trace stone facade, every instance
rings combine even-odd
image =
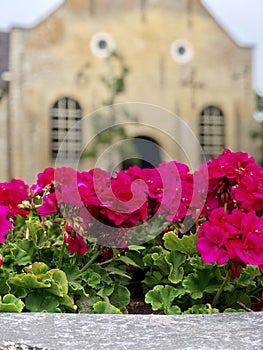
[[[251,47],[240,47],[224,30],[198,0],[68,0],[32,29],[13,28],[10,33],[10,46],[8,91],[3,94],[0,104],[0,142],[2,157],[2,165],[0,169],[0,179],[5,180],[9,177],[19,177],[33,183],[37,172],[42,171],[45,167],[54,165],[51,155],[51,108],[59,99],[67,97],[78,102],[84,116],[102,106],[103,101],[107,100],[109,92],[101,81],[101,77],[112,73],[117,67],[109,66],[109,60],[103,57],[104,49],[112,44],[115,50],[121,54],[129,69],[125,92],[119,95],[116,102],[137,102],[155,105],[176,114],[186,122],[199,139],[201,113],[208,107],[218,108],[222,113],[223,126],[222,145],[233,150],[247,151],[253,154],[249,131],[253,122],[254,96],[252,85]],[[132,125],[126,129],[128,134],[133,137],[144,135],[153,139],[173,158],[184,161],[179,148],[174,145],[164,133],[159,132],[157,128],[145,128]],[[171,123],[165,126],[174,134],[181,132]],[[200,159],[199,152],[193,146],[194,157],[197,164]],[[138,116],[150,124],[152,118],[148,115]],[[91,42],[95,40],[97,35],[97,48],[92,51]],[[165,118],[160,117],[159,126],[161,131]],[[84,134],[90,132],[91,126],[85,125]],[[192,141],[188,139],[182,142],[188,146]],[[184,135],[179,135],[180,140],[184,139]]]

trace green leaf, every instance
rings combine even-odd
[[[197,299],[202,298],[204,292],[210,293],[214,293],[218,290],[220,285],[216,279],[215,279],[213,271],[209,271],[201,270],[194,273],[189,274],[183,281],[182,284],[186,291],[193,299]]]
[[[123,262],[127,265],[131,265],[135,267],[139,267],[136,263],[135,261],[134,261],[130,258],[126,256],[120,256],[122,257],[118,258],[118,261],[122,261]]]
[[[130,300],[130,291],[124,286],[116,284],[113,293],[111,296],[110,300],[113,305],[120,309],[124,307],[129,304]]]
[[[144,265],[153,268],[158,269],[163,276],[168,276],[170,272],[170,265],[167,261],[167,255],[170,253],[162,247],[160,246],[156,246],[151,249],[150,249],[149,253],[145,255],[143,259]]]
[[[152,267],[154,266],[154,262],[159,255],[163,255],[164,248],[160,246],[153,246],[149,251],[143,258],[143,262],[145,266]],[[154,261],[153,257],[154,255],[155,259]],[[167,250],[166,252],[168,253]]]
[[[114,284],[110,285],[104,285],[97,293],[97,295],[101,296],[104,300],[104,298],[110,296],[113,292],[114,288]]]
[[[158,267],[160,271],[163,275],[163,276],[167,276],[168,275],[170,271],[170,267],[167,261],[167,256],[168,252],[163,250],[161,254],[157,253],[153,253],[152,256],[153,265],[156,267]]]
[[[73,311],[76,311],[77,310],[77,306],[74,303],[74,299],[67,295],[66,295],[62,297],[60,297],[58,298],[59,304],[64,306],[69,309]]]
[[[51,285],[49,289],[48,290],[50,293],[60,297],[62,297],[68,294],[68,282],[67,277],[64,271],[57,269],[53,269],[48,272],[48,276],[49,274],[51,278]]]
[[[14,276],[9,279],[8,284],[10,285],[14,285],[19,286],[23,288],[31,290],[31,289],[46,288],[50,287],[51,285],[51,279],[49,276],[43,275],[38,275],[38,276],[31,274],[26,273],[22,273]]]
[[[102,300],[96,295],[91,297],[87,297],[81,296],[76,302],[78,308],[78,312],[83,313],[93,313],[93,305],[97,302]]]
[[[28,291],[26,289],[19,286],[12,285],[9,291],[9,293],[15,295],[16,297],[21,299],[26,297],[28,293]]]
[[[82,279],[82,273],[80,271],[79,267],[75,265],[74,266],[65,264],[64,266],[63,264],[63,271],[66,273],[68,281],[70,282],[72,281],[76,282],[76,281],[80,282]]]
[[[121,314],[121,311],[113,305],[108,302],[102,301],[98,301],[100,302],[96,302],[93,306],[93,309],[95,314]]]
[[[0,295],[4,295],[4,294],[8,293],[9,289],[8,284],[7,286],[7,282],[9,278],[9,273],[8,271],[4,269],[0,269]]]
[[[69,292],[74,294],[84,296],[82,297],[88,298],[89,296],[89,295],[86,291],[84,287],[81,283],[73,281],[72,281],[70,282],[69,283]]]
[[[108,275],[118,275],[122,277],[124,277],[128,279],[132,279],[131,276],[130,276],[124,272],[125,271],[119,269],[112,266],[108,266],[108,267],[104,269],[110,274]]]
[[[49,269],[49,268],[45,263],[41,262],[34,262],[32,266],[32,270],[33,274],[37,275],[40,274],[45,274]]]
[[[139,251],[144,250],[147,248],[143,246],[134,245],[130,245],[129,247],[128,245],[128,249],[131,251]]]
[[[167,308],[166,314],[168,315],[181,314],[182,312],[180,307],[176,305],[174,305],[172,306]]]
[[[98,286],[101,282],[101,278],[99,274],[93,271],[89,271],[88,274],[89,277],[87,278],[86,279],[87,284],[91,287],[94,288],[98,287]]]
[[[4,247],[2,253],[4,257],[4,265],[7,266],[13,265],[17,265],[21,266],[31,264],[32,260],[31,257],[27,251],[23,249],[20,245],[23,246],[19,240],[17,244],[13,243],[7,243]]]
[[[100,276],[100,284],[98,284],[98,288],[99,288],[103,285],[108,284],[106,285],[111,285],[113,281],[112,280],[110,277],[106,268],[103,268],[97,264],[92,264],[89,269],[83,274],[82,275],[83,280],[87,281],[87,278],[90,278],[91,274],[94,273],[95,273]],[[96,284],[95,281],[94,283]]]
[[[209,304],[203,305],[205,304],[196,304],[189,308],[185,311],[182,313],[187,314],[206,314],[219,313],[219,310],[215,308],[212,308]]]
[[[174,250],[184,253],[188,255],[193,255],[197,253],[198,253],[196,246],[197,236],[196,234],[192,234],[189,236],[186,235],[181,238],[177,238],[179,237],[172,231],[165,233],[163,237],[164,243],[165,248],[173,251]]]
[[[251,304],[250,297],[245,292],[238,290],[236,290],[231,293],[227,293],[225,298],[228,305],[233,307],[237,302],[241,302],[243,304],[247,307],[250,308]],[[243,308],[239,306],[241,305],[236,304],[239,305],[234,307]]]
[[[170,251],[172,252],[168,254],[166,258],[166,260],[170,266],[170,272],[168,278],[168,280],[172,283],[176,284],[182,281],[184,274],[184,269],[181,265],[185,262],[186,258],[186,255],[177,251]]]
[[[11,294],[6,294],[6,295],[2,297],[4,298],[0,297],[0,312],[22,312],[23,309],[25,305],[22,301]]]
[[[148,271],[145,276],[146,276],[142,282],[143,283],[150,287],[157,285],[161,283],[162,283],[163,279],[163,275],[158,271],[152,271],[154,272]]]
[[[228,308],[223,311],[225,312],[231,312],[229,313],[234,312],[246,312],[246,310],[239,308],[236,309],[232,308]]]
[[[17,243],[18,253],[17,251],[16,258],[16,264],[19,265],[23,265],[25,266],[32,263],[32,258],[35,253],[35,249],[33,245],[33,242],[29,240],[19,240]]]
[[[27,309],[32,312],[60,312],[60,309],[58,308],[60,304],[58,298],[45,292],[46,291],[36,291],[38,292],[33,292],[28,295],[25,300],[25,304]]]
[[[50,242],[47,238],[47,236],[41,222],[37,221],[27,221],[26,223],[27,227],[29,230],[29,234],[33,241],[35,246],[39,249],[48,248],[50,247]]]
[[[235,286],[244,288],[249,287],[255,288],[257,284],[256,281],[256,277],[262,276],[261,275],[261,273],[258,267],[259,266],[247,265],[246,268],[243,268],[239,277],[234,280],[234,284]]]
[[[141,252],[135,251],[128,251],[126,254],[126,256],[133,260],[138,268],[143,270],[144,269],[143,256]]]
[[[146,293],[145,300],[146,303],[150,303],[154,311],[159,310],[163,310],[167,314],[171,308],[173,302],[175,298],[179,295],[178,291],[175,287],[168,285],[164,286],[162,285],[157,285],[151,290]]]

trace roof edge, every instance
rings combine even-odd
[[[254,49],[255,47],[255,45],[251,43],[243,44],[245,43],[240,43],[240,42],[231,31],[232,30],[227,29],[225,25],[222,22],[220,18],[216,15],[214,10],[206,4],[204,4],[204,0],[200,0],[200,4],[205,11],[214,19],[217,24],[232,41],[233,43],[241,48],[246,49]]]

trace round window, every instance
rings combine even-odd
[[[92,53],[98,57],[107,57],[114,51],[115,45],[114,41],[111,35],[107,33],[103,32],[101,32],[93,35],[90,42],[90,48],[92,52]]]
[[[183,64],[190,62],[193,56],[193,48],[191,44],[187,40],[183,39],[176,39],[171,45],[170,51],[172,57],[176,63]]]

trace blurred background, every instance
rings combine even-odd
[[[262,163],[263,143],[263,47],[262,24],[263,2],[259,0],[217,0],[112,0],[11,0],[0,3],[0,145],[1,157],[0,180],[5,181],[17,176],[33,183],[38,173],[48,166],[55,166],[58,155],[67,166],[81,158],[79,166],[83,168],[93,167],[100,153],[119,139],[130,139],[129,151],[133,147],[132,157],[127,150],[119,149],[119,156],[114,158],[117,166],[126,168],[131,164],[154,166],[168,157],[185,162],[190,151],[196,164],[219,155],[224,148],[248,152]],[[202,147],[202,152],[191,144],[191,140],[185,140],[183,128],[164,114],[168,111],[180,117],[193,132]],[[106,116],[98,112],[94,118],[84,118],[99,109],[117,103],[124,103],[123,109],[111,110]],[[129,107],[129,102],[156,105],[156,113],[143,107],[138,110]],[[150,124],[154,114],[159,115],[160,123],[158,127],[144,127],[142,123]],[[161,127],[165,124],[175,137],[169,138]],[[104,122],[107,133],[100,131]],[[96,135],[92,142],[86,142]],[[118,121],[118,127],[112,127]],[[70,135],[64,140],[70,130]]]

